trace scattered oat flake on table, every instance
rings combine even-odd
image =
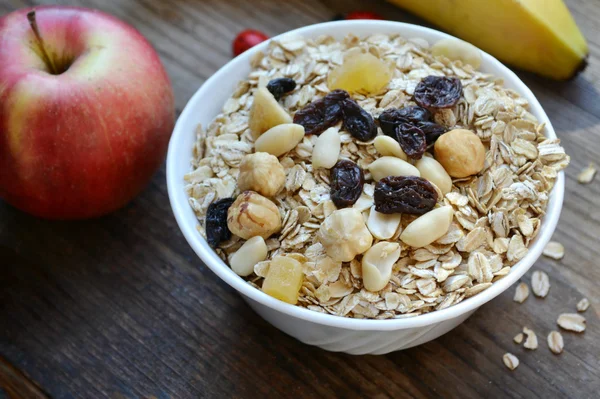
[[[546,297],[549,291],[550,287],[549,277],[546,273],[542,271],[537,270],[532,273],[532,290],[535,295],[542,298]]]
[[[591,163],[579,173],[577,177],[579,183],[583,184],[587,184],[593,181],[594,178],[597,171],[594,163]]]
[[[548,336],[547,339],[548,346],[551,351],[556,354],[560,354],[563,350],[564,346],[564,343],[562,335],[557,331],[551,331]]]
[[[579,312],[585,312],[588,308],[590,305],[590,303],[588,299],[587,298],[583,298],[577,303],[576,307]]]
[[[513,339],[514,342],[518,344],[520,344],[522,343],[524,338],[524,334],[522,333],[518,333]]]
[[[522,282],[517,285],[513,299],[515,301],[519,303],[523,303],[527,298],[529,295],[529,288],[527,284],[523,282]]]
[[[564,247],[561,243],[554,241],[550,241],[546,246],[543,251],[543,255],[549,257],[553,259],[559,260],[563,258],[564,256]]]
[[[582,316],[578,314],[574,313],[564,313],[558,316],[557,323],[561,328],[568,330],[576,332],[583,332],[586,327],[586,319]]]
[[[534,331],[524,326],[523,331],[523,332],[527,337],[525,341],[524,346],[526,349],[533,350],[537,349],[538,345],[538,343],[537,336]]]
[[[519,364],[519,362],[518,358],[514,355],[510,353],[505,353],[503,356],[503,361],[506,367],[510,369],[511,370],[513,370],[517,368]]]

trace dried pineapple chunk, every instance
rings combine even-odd
[[[387,85],[391,78],[391,72],[389,66],[382,60],[369,53],[364,53],[350,52],[344,59],[343,64],[334,69],[329,72],[327,80],[328,87],[332,90],[337,89],[342,89],[351,92],[356,92],[377,93]]]
[[[255,140],[266,131],[275,126],[282,124],[292,123],[292,118],[285,110],[275,99],[273,95],[264,87],[259,89],[255,92],[252,106],[249,117],[249,125],[252,135]]]
[[[296,304],[298,300],[298,294],[303,282],[303,273],[301,263],[293,258],[286,256],[276,256],[270,263],[268,274],[263,283],[262,288],[263,292],[275,298],[291,304]]]

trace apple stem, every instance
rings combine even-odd
[[[37,40],[42,53],[42,55],[46,64],[50,70],[50,73],[55,75],[58,74],[58,70],[56,66],[53,62],[51,58],[48,54],[39,30],[36,18],[36,13],[34,9],[27,14],[27,18],[29,22],[31,28]]]

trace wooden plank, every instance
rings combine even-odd
[[[39,386],[38,384],[29,378],[21,371],[16,368],[0,355],[0,398],[4,392],[10,398],[33,399],[48,399],[48,397]]]
[[[0,202],[0,354],[16,368],[0,365],[0,383],[6,367],[12,368],[12,383],[27,386],[30,377],[54,398],[105,398],[284,397],[457,397],[593,398],[600,387],[600,368],[597,344],[600,340],[598,284],[600,273],[595,261],[600,255],[597,239],[600,235],[599,180],[583,187],[575,181],[580,168],[600,156],[600,25],[600,4],[593,0],[568,0],[568,4],[591,44],[590,68],[571,83],[551,82],[526,73],[518,73],[540,99],[574,163],[567,171],[567,192],[562,216],[555,238],[564,244],[568,253],[561,262],[541,258],[533,268],[548,272],[553,287],[545,300],[531,297],[522,305],[512,301],[513,289],[483,307],[457,329],[435,341],[413,349],[384,356],[354,356],[330,353],[298,343],[258,318],[231,288],[219,280],[193,253],[178,230],[167,200],[164,168],[160,170],[146,190],[126,208],[104,218],[81,222],[51,222],[34,219]],[[173,82],[179,112],[201,83],[231,58],[230,42],[239,30],[252,27],[272,35],[304,25],[325,21],[338,13],[365,8],[367,3],[359,0],[260,0],[255,2],[122,0],[42,0],[0,0],[0,12],[37,4],[74,4],[102,9],[137,27],[157,49]],[[584,334],[565,333],[565,353],[552,355],[545,343],[547,333],[556,328],[557,314],[574,310],[576,302],[585,295],[593,302],[586,314],[588,329]],[[367,7],[391,19],[419,23],[423,22],[384,1],[371,1]],[[511,341],[525,325],[537,331],[540,348],[529,352]],[[509,351],[518,356],[522,364],[512,373],[502,364],[502,354]],[[530,272],[522,280],[530,283]]]

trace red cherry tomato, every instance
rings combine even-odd
[[[236,56],[244,52],[250,48],[270,38],[260,31],[248,29],[241,32],[237,35],[233,42],[232,48],[234,56]]]
[[[384,19],[383,17],[376,13],[367,11],[355,11],[347,14],[345,19],[348,20],[365,19],[376,20],[380,20]]]

